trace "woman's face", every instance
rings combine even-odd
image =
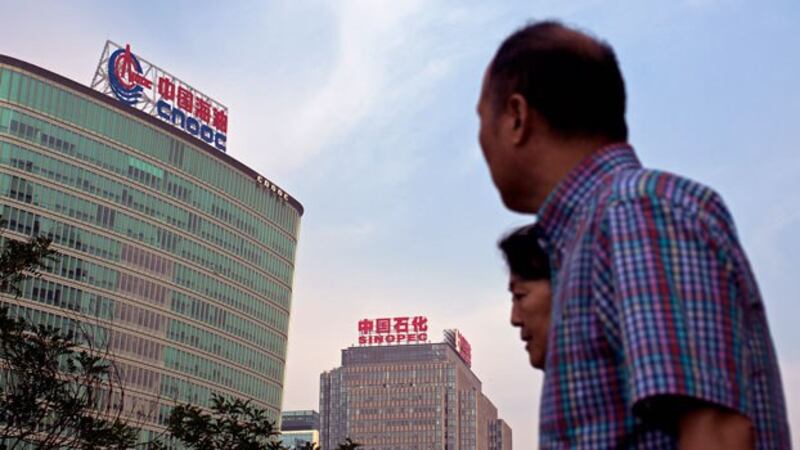
[[[547,341],[550,325],[551,299],[551,288],[550,281],[546,279],[538,280],[524,280],[512,272],[509,283],[509,290],[512,294],[511,326],[520,328],[521,339],[526,342],[526,349],[529,355],[529,359],[532,366],[539,369],[544,369],[547,349]]]

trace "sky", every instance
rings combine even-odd
[[[340,365],[340,350],[356,342],[358,319],[410,315],[427,315],[436,339],[444,328],[459,328],[473,345],[473,368],[488,395],[513,430],[515,448],[536,448],[540,375],[530,368],[518,332],[509,325],[510,296],[506,293],[507,275],[495,243],[500,235],[533,218],[504,211],[478,148],[475,108],[483,70],[504,37],[530,20],[555,18],[590,32],[614,46],[627,84],[630,139],[645,165],[678,173],[710,185],[722,195],[736,220],[739,235],[759,280],[781,366],[795,445],[800,448],[800,344],[796,287],[800,254],[800,151],[800,67],[799,2],[726,0],[620,1],[579,0],[475,1],[299,1],[219,2],[175,1],[56,2],[0,0],[0,53],[20,58],[88,85],[106,39],[130,44],[134,52],[181,78],[229,107],[228,153],[283,187],[305,205],[296,263],[284,401],[284,409],[318,409],[319,374]]]

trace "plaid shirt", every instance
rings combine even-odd
[[[677,432],[644,417],[655,395],[678,395],[703,400],[737,411],[753,420],[758,449],[785,449],[791,446],[779,370],[759,291],[728,212],[719,196],[707,187],[667,173],[643,169],[632,149],[623,143],[603,148],[585,159],[556,188],[539,211],[537,223],[553,267],[553,312],[540,414],[540,448],[628,448],[671,449],[677,447]]]

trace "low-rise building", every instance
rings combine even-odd
[[[308,443],[318,445],[320,442],[319,437],[320,417],[318,412],[311,410],[301,410],[297,411],[283,411],[281,418],[281,441],[284,446],[291,450],[302,447]]]

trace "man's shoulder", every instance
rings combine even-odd
[[[605,203],[610,206],[621,204],[628,204],[657,205],[680,210],[694,214],[710,215],[716,219],[726,222],[730,222],[730,216],[720,195],[712,188],[694,180],[665,171],[645,168],[639,168],[616,172],[605,189]]]

